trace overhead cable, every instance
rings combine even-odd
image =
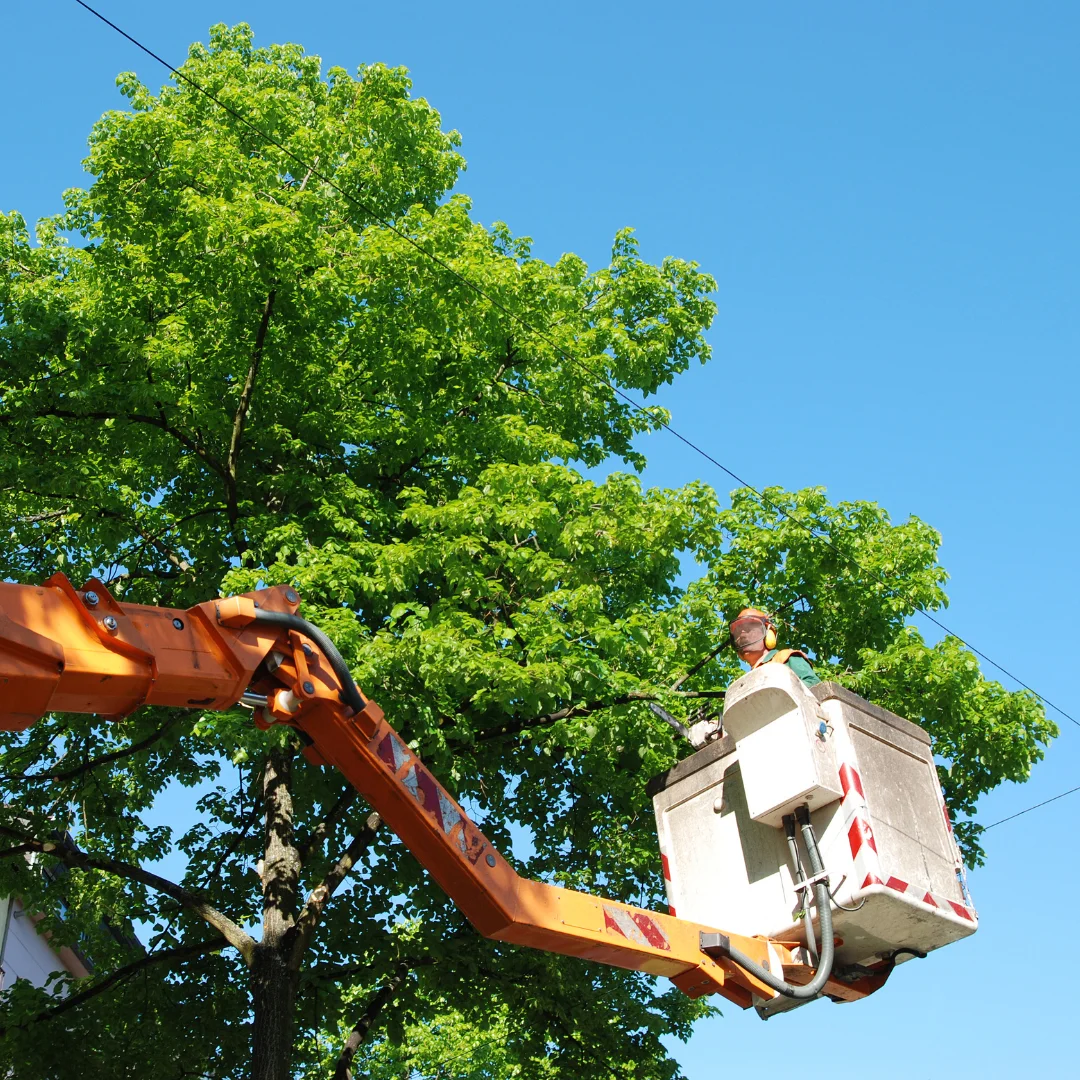
[[[1077,786],[1041,802],[999,820],[982,828],[984,832],[994,828],[1000,825],[1057,801],[1067,796],[1080,791],[1080,786]]]
[[[321,181],[365,212],[377,223],[403,240],[431,262],[437,265],[464,287],[496,308],[509,319],[548,344],[562,357],[580,368],[623,400],[633,409],[647,417],[743,487],[753,492],[765,505],[812,537],[824,543],[843,560],[862,572],[867,572],[852,555],[839,549],[832,541],[796,515],[784,510],[755,487],[657,415],[654,410],[642,405],[588,364],[564,348],[543,329],[535,326],[386,218],[353,193],[342,188],[332,179],[268,134],[247,118],[106,17],[84,0],[74,0],[84,9],[257,135],[268,144],[278,149],[307,173]],[[913,608],[945,633],[1078,727],[1080,721],[959,635],[930,613],[916,604]],[[883,575],[870,572],[887,587],[892,587]],[[894,591],[893,596],[910,602],[910,598]]]

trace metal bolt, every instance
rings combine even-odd
[[[259,602],[255,601],[253,603],[254,608],[259,609],[261,606]]]
[[[172,621],[172,624],[176,630],[182,630],[184,627],[184,623],[182,619],[178,618],[174,618]]]
[[[496,859],[494,855],[488,854],[485,861],[486,861],[488,866],[493,868],[496,864]]]
[[[118,623],[115,617],[108,615],[102,619],[103,624],[108,631],[115,632],[118,627]]]
[[[306,643],[302,643],[302,648],[304,655],[309,658],[313,655],[313,651],[310,645]]]
[[[84,602],[89,607],[94,607],[98,605],[99,601],[99,597],[95,591],[87,591],[84,595]]]
[[[291,589],[286,589],[284,594],[285,598],[289,604],[296,604],[298,601],[298,597],[295,591]]]
[[[302,685],[304,693],[309,695],[314,694],[315,690],[313,683],[309,681],[305,681]]]

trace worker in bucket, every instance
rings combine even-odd
[[[793,649],[776,649],[777,637],[775,625],[766,613],[756,608],[744,608],[730,625],[730,633],[734,647],[740,658],[754,670],[767,663],[785,663],[806,685],[812,686],[821,682],[814,672],[808,657],[802,651]]]

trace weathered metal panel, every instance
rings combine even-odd
[[[842,797],[831,731],[820,720],[816,698],[787,666],[770,664],[749,673],[730,687],[725,700],[724,727],[737,743],[750,818],[780,828],[782,817],[801,804],[816,809]]]
[[[959,879],[960,860],[942,800],[929,737],[918,726],[866,702],[835,684],[822,684],[810,697],[816,723],[825,722],[835,775],[829,780],[841,797],[810,812],[830,880],[838,964],[868,964],[904,947],[928,952],[975,931],[978,920]],[[794,698],[786,669],[761,669],[731,686],[727,701],[742,702],[743,715],[734,730],[650,783],[672,913],[740,934],[806,942],[789,853],[782,830],[753,819],[745,791],[747,765],[744,739],[762,731],[770,721],[787,715],[775,691]],[[763,688],[771,692],[752,710],[745,703]],[[805,730],[794,729],[800,755],[807,745]]]

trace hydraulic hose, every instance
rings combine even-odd
[[[279,627],[294,630],[305,635],[315,642],[325,655],[341,684],[340,696],[343,703],[352,708],[355,713],[359,713],[365,708],[366,704],[344,660],[331,640],[317,627],[300,616],[284,612],[265,611],[258,608],[254,621],[259,624]]]
[[[835,951],[830,898],[827,880],[815,881],[813,886],[818,910],[821,945],[819,961],[814,977],[808,984],[800,986],[787,983],[731,945],[726,935],[701,933],[703,951],[722,953],[781,995],[796,1000],[807,1000],[817,997],[832,974]],[[824,874],[820,853],[810,819],[808,807],[800,806],[795,815],[801,829],[809,860],[812,877],[817,877]]]
[[[782,821],[794,873],[796,886],[802,885],[806,878],[797,844],[794,815],[788,814],[783,816]],[[804,888],[802,892],[802,908],[806,939],[807,949],[812,961],[816,965],[818,961],[818,950],[810,911],[811,903],[810,889]]]

